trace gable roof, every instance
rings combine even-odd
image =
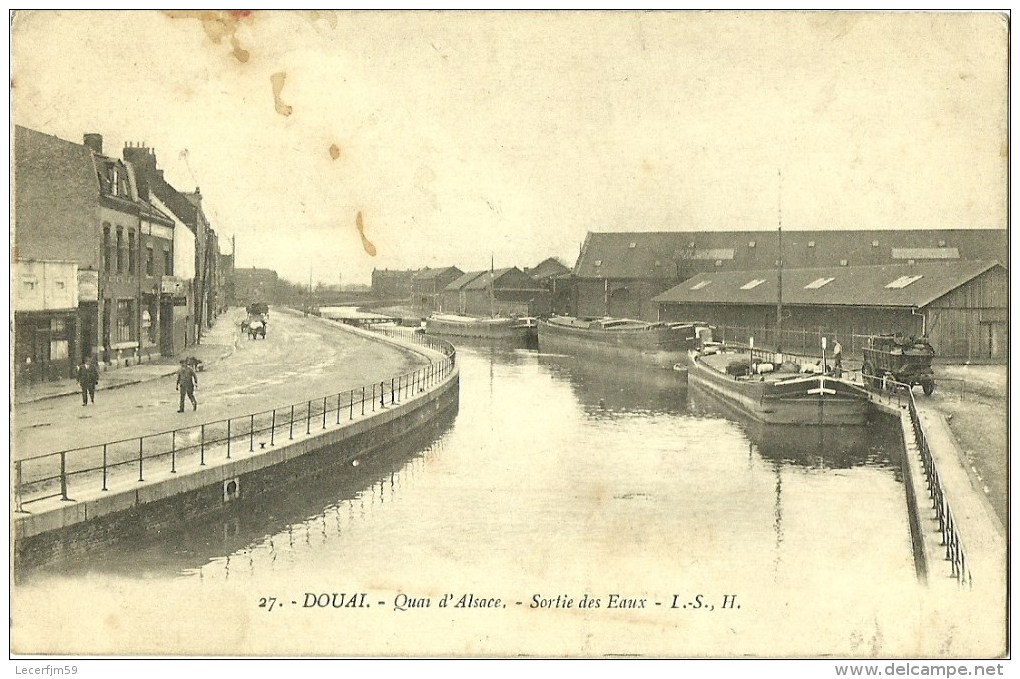
[[[528,271],[528,275],[535,279],[541,279],[553,277],[569,272],[571,270],[558,259],[554,257],[549,257]]]
[[[627,232],[588,232],[573,272],[575,276],[583,278],[625,278],[684,279],[698,271],[765,269],[774,266],[779,257],[778,232],[772,231]],[[890,229],[886,230],[820,230],[783,232],[783,260],[790,269],[840,265],[843,259],[849,266],[888,264],[901,262],[981,260],[1005,262],[1008,255],[1007,233],[1005,229],[963,229],[947,230]]]
[[[460,269],[454,266],[446,266],[448,267],[433,268],[429,268],[418,271],[414,275],[414,279],[421,281],[434,279],[452,272],[457,272],[459,276],[464,273]]]
[[[810,305],[884,307],[923,307],[991,269],[1004,267],[994,261],[964,261],[948,263],[903,264],[880,266],[832,267],[783,270],[783,305]],[[654,298],[655,303],[765,305],[776,305],[778,296],[778,272],[774,269],[763,270],[716,272],[696,275]]]

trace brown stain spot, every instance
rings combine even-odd
[[[1009,154],[1009,143],[1004,141],[1000,148],[1000,157],[1004,158],[1008,158]]]
[[[250,52],[242,47],[236,35],[240,22],[253,22],[255,14],[252,10],[162,10],[163,14],[172,19],[191,19],[200,21],[204,32],[212,43],[219,45],[226,37],[232,48],[231,52],[235,59],[243,64],[250,60]]]
[[[118,630],[120,626],[119,622],[116,616],[111,613],[106,616],[104,620],[104,625],[108,628],[114,630]]]
[[[364,226],[362,214],[359,210],[356,216],[356,227],[360,235],[363,247],[365,249],[366,253],[373,257],[376,256],[376,248],[366,237],[364,233]]]
[[[290,116],[293,111],[293,107],[283,103],[280,95],[286,80],[286,72],[281,71],[273,74],[270,79],[272,84],[273,90],[275,108],[277,113],[284,116]]]
[[[339,146],[334,143],[329,148],[329,156],[334,160],[338,160],[341,154],[341,150]]]

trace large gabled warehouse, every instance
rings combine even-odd
[[[838,337],[846,350],[853,354],[869,335],[898,332],[908,335],[927,335],[940,357],[964,360],[1005,361],[1008,350],[1008,285],[1006,269],[996,261],[962,261],[941,263],[784,269],[782,273],[783,337],[776,337],[779,274],[778,269],[700,273],[652,299],[658,306],[660,320],[702,320],[715,324],[728,340],[745,341],[750,334],[762,345],[782,346],[788,351],[814,349],[819,336]]]

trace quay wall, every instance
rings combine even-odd
[[[38,513],[15,515],[15,571],[40,564],[70,560],[101,549],[133,535],[157,533],[221,510],[229,504],[298,483],[304,478],[329,471],[340,475],[360,458],[449,420],[459,409],[459,368],[455,363],[449,376],[426,392],[357,419],[292,440],[278,440],[274,448],[258,450],[198,468],[99,493],[76,502],[65,503]],[[409,349],[408,345],[368,332],[373,337]]]

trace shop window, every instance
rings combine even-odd
[[[134,315],[133,310],[134,300],[117,300],[116,329],[115,342],[127,342],[132,340],[132,323]]]
[[[154,248],[149,244],[146,248],[146,261],[145,272],[147,276],[154,276]]]

